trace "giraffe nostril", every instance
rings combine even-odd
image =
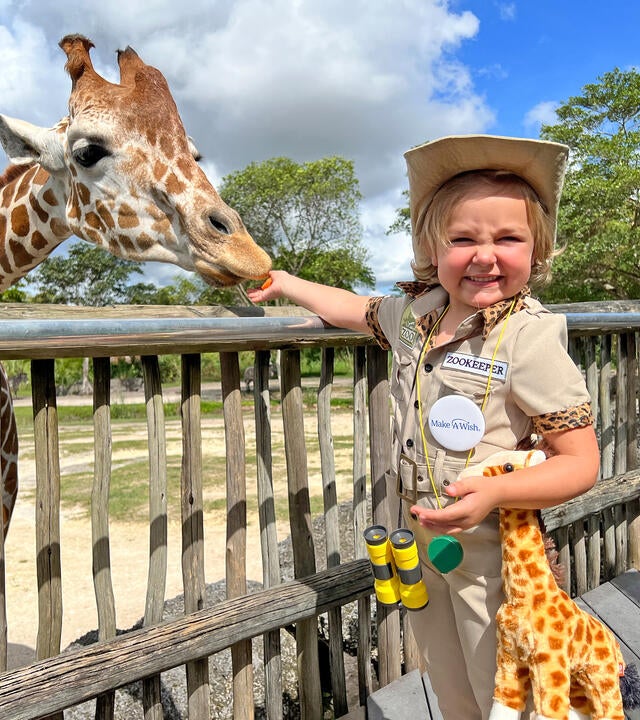
[[[226,224],[214,215],[209,215],[209,221],[214,229],[218,232],[225,235],[230,235],[231,232]]]

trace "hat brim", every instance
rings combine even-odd
[[[407,163],[412,233],[415,254],[425,214],[435,194],[444,183],[462,173],[477,170],[503,170],[511,172],[522,178],[534,189],[553,221],[555,227],[569,149],[566,145],[553,142],[530,139],[484,135],[462,135],[441,138],[421,145],[406,152],[404,156]]]

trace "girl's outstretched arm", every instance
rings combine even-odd
[[[304,280],[284,271],[273,270],[261,288],[248,289],[247,293],[252,302],[264,302],[284,297],[318,315],[331,325],[356,331],[365,334],[372,334],[365,320],[366,307],[369,297],[356,294],[346,290]]]

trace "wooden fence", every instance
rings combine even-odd
[[[327,327],[317,318],[293,308],[286,317],[283,309],[165,308],[77,309],[35,306],[1,306],[0,359],[30,358],[36,454],[36,542],[39,608],[36,663],[0,674],[0,718],[14,720],[42,717],[62,718],[64,709],[96,697],[96,719],[117,718],[114,689],[141,680],[144,718],[162,718],[161,672],[185,665],[189,719],[204,720],[213,717],[210,702],[209,657],[231,647],[234,720],[255,717],[252,638],[263,638],[264,718],[284,719],[280,630],[294,626],[297,658],[297,690],[301,717],[311,720],[357,712],[377,683],[384,685],[421,664],[400,610],[378,608],[375,628],[371,624],[372,579],[362,533],[371,521],[391,526],[385,504],[390,443],[388,357],[365,337]],[[637,455],[637,333],[640,328],[640,303],[599,308],[570,306],[555,309],[570,313],[571,351],[583,368],[596,406],[602,454],[602,480],[590,494],[545,513],[545,522],[557,537],[569,589],[578,594],[631,566],[640,567],[639,509],[640,485]],[[54,358],[93,357],[95,464],[92,498],[92,558],[100,643],[60,654],[62,611],[60,547],[60,470]],[[110,356],[142,355],[149,441],[149,570],[143,628],[116,637],[116,610],[112,591],[108,505],[111,464]],[[200,429],[201,353],[219,352],[225,429],[227,522],[226,601],[205,607],[202,442]],[[181,410],[183,443],[181,481],[182,562],[185,616],[163,619],[167,566],[167,509],[165,419],[158,355],[181,353]],[[331,421],[334,351],[349,346],[353,353],[353,547],[345,548],[339,525]],[[300,354],[305,347],[321,347],[323,365],[316,398],[324,504],[325,556],[322,563],[314,540],[305,439]],[[270,353],[280,349],[280,406],[284,427],[289,519],[295,579],[282,582],[276,526],[271,432]],[[255,482],[259,511],[264,589],[247,596],[246,565],[247,547],[245,530],[248,493]],[[357,603],[358,701],[349,707],[344,658],[342,608]],[[242,418],[240,351],[254,352],[255,447],[247,447]],[[328,628],[328,658],[319,656],[318,615],[325,617]],[[6,626],[4,587],[0,578],[0,630]],[[6,667],[6,632],[0,632],[0,669]],[[322,690],[321,673],[330,671],[330,697]]]

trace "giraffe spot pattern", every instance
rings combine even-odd
[[[19,205],[14,207],[11,213],[11,227],[13,234],[14,234],[20,237],[25,237],[29,234],[30,226],[28,211],[24,205]]]
[[[38,230],[34,230],[31,237],[31,243],[33,248],[37,250],[41,250],[48,246],[48,242],[44,235]]]
[[[75,188],[76,187],[79,205],[84,206],[82,207],[89,205],[91,198],[91,194],[89,188],[81,182],[75,184]]]
[[[29,202],[32,209],[37,216],[41,223],[46,223],[49,217],[49,213],[39,204],[37,197],[32,193],[29,197]]]
[[[123,229],[134,228],[140,224],[140,221],[134,209],[126,203],[123,203],[119,209],[118,214],[118,226]]]
[[[171,172],[168,176],[166,182],[166,187],[169,194],[173,196],[183,194],[186,188],[185,184],[179,180],[175,173]]]
[[[113,229],[115,228],[115,222],[113,216],[111,212],[102,200],[97,200],[95,206],[96,211],[102,220],[106,228]]]
[[[59,204],[54,192],[49,188],[42,195],[43,200],[51,207],[55,207]]]
[[[102,220],[98,214],[92,211],[85,214],[85,221],[92,229],[106,231],[106,228]]]

